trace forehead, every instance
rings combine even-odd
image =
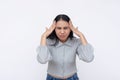
[[[61,20],[57,22],[56,25],[57,27],[61,27],[68,26],[70,24],[66,21]]]

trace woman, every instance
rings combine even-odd
[[[57,15],[53,22],[53,23],[49,29],[47,27],[46,30],[43,34],[42,33],[40,45],[37,48],[37,60],[42,64],[44,64],[48,62],[47,76],[46,80],[79,80],[79,78],[77,74],[76,63],[76,54],[78,55],[79,59],[84,61],[86,62],[90,62],[92,61],[94,57],[93,52],[93,48],[87,41],[84,36],[78,29],[74,27],[70,19],[67,15],[63,14],[59,14],[61,15]],[[74,32],[79,38],[74,37],[73,34]]]

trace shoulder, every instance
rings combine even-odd
[[[72,40],[73,42],[79,44],[77,43],[81,43],[81,42],[80,38],[77,38],[76,37],[72,38]]]
[[[73,37],[72,39],[69,38],[67,42],[67,44],[69,44],[73,46],[76,46],[81,45],[81,41],[80,38]]]
[[[46,43],[47,41],[47,45],[50,45],[48,46],[53,45],[54,45],[56,41],[51,39],[47,38]]]

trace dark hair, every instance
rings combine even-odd
[[[60,14],[56,16],[54,20],[55,21],[57,22],[61,20],[68,22],[70,21],[70,18],[66,15],[64,14]],[[55,29],[47,38],[54,40],[55,38],[56,42],[59,40],[55,32]],[[73,32],[71,31],[68,37],[71,39],[73,38]]]

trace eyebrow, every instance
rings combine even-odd
[[[59,26],[55,26],[60,28],[62,27]],[[67,27],[69,26],[65,26],[63,28]]]

